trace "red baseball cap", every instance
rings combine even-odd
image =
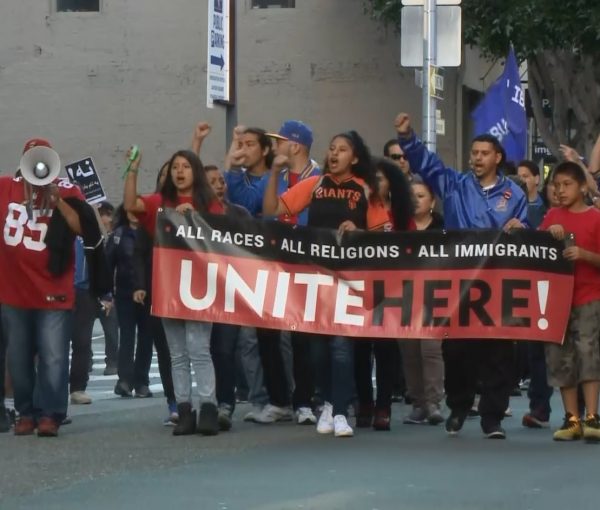
[[[35,138],[28,140],[25,144],[23,151],[23,154],[29,150],[34,147],[38,147],[42,146],[45,147],[52,148],[50,142],[45,139],[39,138]]]

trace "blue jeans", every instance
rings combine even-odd
[[[14,389],[15,408],[21,416],[39,417],[44,416],[52,417],[60,423],[66,415],[68,403],[69,345],[71,329],[71,310],[47,310],[23,309],[2,305],[2,323],[8,344],[8,365]]]
[[[347,416],[347,411],[354,392],[354,348],[353,341],[345,337],[337,336],[314,335],[311,340],[312,353],[315,370],[315,381],[320,390],[325,401],[330,402],[333,407],[333,415],[342,415]]]
[[[254,405],[266,405],[269,401],[269,397],[264,386],[264,381],[263,368],[260,359],[256,329],[251,327],[242,327],[239,336],[238,344],[242,365],[248,388],[248,401]]]
[[[171,357],[172,371],[174,390],[177,403],[192,403],[192,389],[191,370],[193,366],[200,403],[216,403],[216,387],[215,374],[210,349],[210,342],[212,323],[198,321],[162,318]]]

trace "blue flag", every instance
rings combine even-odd
[[[506,152],[507,160],[517,162],[525,158],[527,142],[527,121],[525,107],[525,97],[521,85],[518,66],[512,47],[511,48],[502,75],[488,90],[484,98],[471,115],[475,123],[475,136],[488,133],[498,138]]]

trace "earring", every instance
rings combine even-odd
[[[430,216],[433,212],[433,208],[430,208],[429,212]]]

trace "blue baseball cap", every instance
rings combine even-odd
[[[267,135],[273,138],[292,141],[303,145],[310,148],[313,142],[313,136],[312,129],[308,126],[300,121],[294,120],[287,120],[282,125],[278,133],[267,133]]]

